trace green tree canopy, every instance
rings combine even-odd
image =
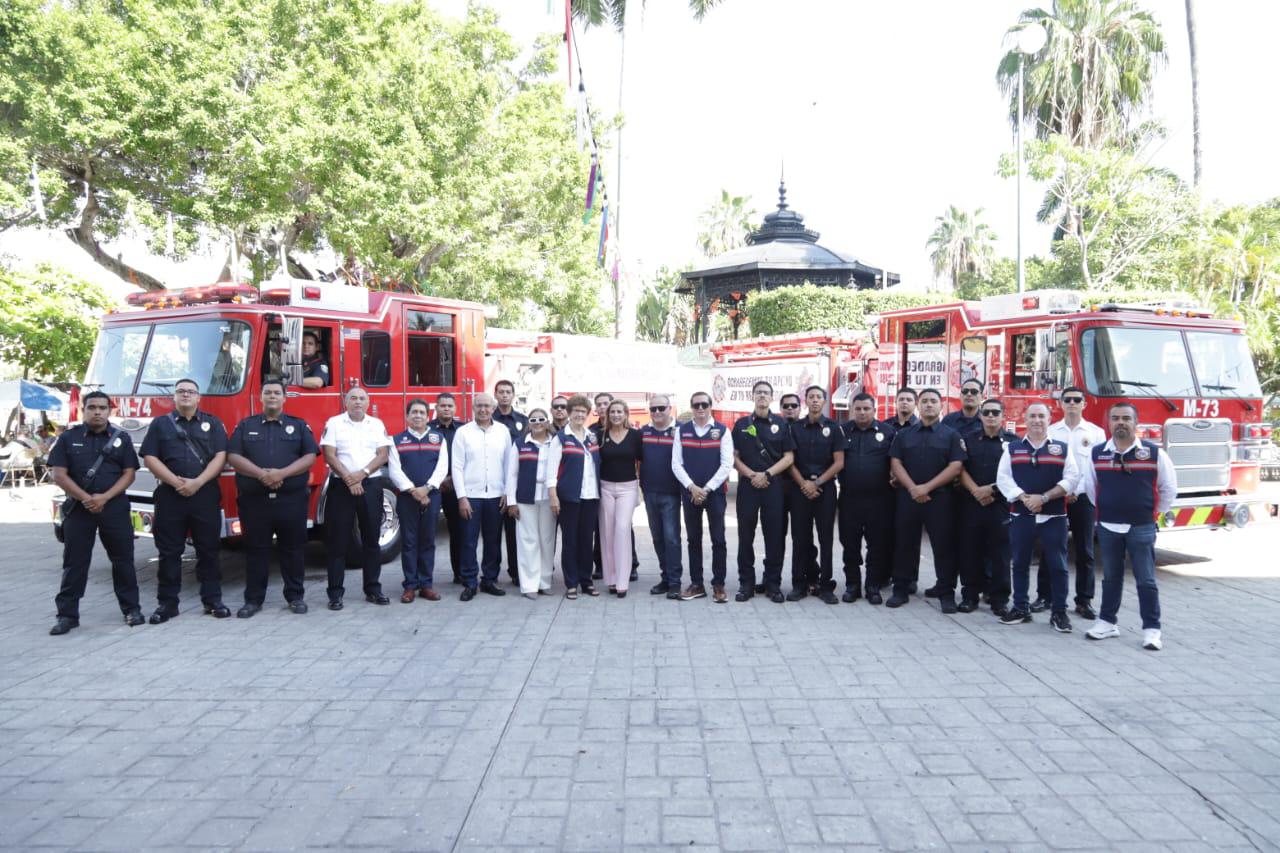
[[[708,259],[745,244],[752,227],[751,222],[755,212],[749,196],[731,196],[728,191],[722,189],[720,198],[704,211],[699,218],[700,229],[698,237],[699,248]]]
[[[57,268],[42,266],[33,270],[15,271],[0,267],[0,303],[6,307],[0,314],[0,359],[20,366],[26,375],[49,381],[78,381],[91,356],[97,333],[99,315],[113,304],[101,287]]]
[[[971,212],[959,209],[952,204],[944,214],[935,218],[935,229],[926,242],[935,276],[939,278],[945,277],[953,290],[957,288],[963,274],[982,276],[987,273],[994,256],[994,245],[995,235],[987,224],[981,221],[983,210],[979,208]]]
[[[101,264],[151,289],[163,284],[98,249],[98,242],[136,221],[159,235],[167,215],[173,213],[178,247],[191,246],[201,228],[234,235],[257,280],[273,273],[284,255],[294,275],[308,275],[294,250],[332,246],[353,278],[367,270],[428,292],[495,303],[505,325],[554,325],[582,309],[586,325],[600,323],[594,295],[604,281],[594,264],[596,227],[581,222],[581,195],[587,168],[555,68],[556,38],[543,39],[523,68],[515,65],[519,51],[490,10],[476,4],[457,22],[409,0],[71,0],[65,3],[6,0],[0,40],[0,214],[6,225],[32,220],[27,184],[34,159],[50,218]]]

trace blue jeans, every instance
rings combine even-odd
[[[440,491],[432,491],[426,507],[406,492],[397,497],[397,513],[400,524],[402,539],[401,563],[404,576],[403,587],[407,590],[431,589],[433,585],[433,575],[436,545],[435,540],[440,507]]]
[[[659,562],[662,581],[672,590],[679,590],[683,572],[680,552],[681,540],[681,498],[679,494],[654,492],[644,494],[644,503],[655,551]]]
[[[1047,570],[1051,585],[1051,611],[1055,612],[1066,611],[1069,576],[1066,568],[1067,520],[1066,515],[1051,518],[1043,523],[1037,523],[1034,514],[1013,514],[1010,520],[1009,539],[1012,556],[1012,582],[1014,607],[1025,612],[1029,609],[1028,595],[1030,583],[1030,563],[1035,541],[1039,539],[1042,549],[1041,566]]]
[[[503,531],[502,514],[499,507],[500,498],[469,498],[472,511],[471,518],[463,520],[464,534],[464,546],[462,574],[464,585],[472,589],[476,588],[479,579],[491,584],[497,581],[500,559],[499,549]],[[478,561],[477,548],[483,540],[483,561]]]
[[[1157,528],[1154,523],[1132,525],[1127,533],[1116,533],[1099,524],[1097,528],[1099,554],[1103,567],[1102,598],[1100,619],[1115,625],[1123,593],[1126,552],[1131,563],[1138,593],[1139,607],[1144,629],[1157,629],[1161,627],[1158,589],[1155,574],[1154,550]]]

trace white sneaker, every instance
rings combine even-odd
[[[1143,649],[1157,651],[1162,649],[1161,629],[1143,629]]]
[[[1101,619],[1097,619],[1094,624],[1086,633],[1086,637],[1091,640],[1100,640],[1118,637],[1120,633],[1116,625],[1105,621]]]

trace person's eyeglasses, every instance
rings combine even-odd
[[[692,408],[700,410],[710,408],[711,403],[707,402],[695,402],[691,404]]]
[[[527,420],[531,424],[542,424],[547,423],[548,418],[532,417]]]
[[[980,393],[980,391],[976,389],[962,389],[961,392],[962,395],[967,396],[976,395]]]
[[[1002,415],[1002,411],[997,409],[988,409],[982,411],[981,415],[985,417],[998,417]]]
[[[797,403],[787,403],[781,405],[781,408],[785,410],[797,409],[801,406]]]
[[[1084,402],[1084,397],[1072,397],[1063,397],[1061,402],[1066,403],[1078,404]]]
[[[176,390],[176,394],[181,395],[199,395],[199,392],[197,390],[188,388],[181,388]]]
[[[553,404],[551,408],[558,411],[567,411],[568,407],[566,404],[558,405]]]
[[[648,410],[652,413],[662,413],[668,410],[668,406],[650,406]]]

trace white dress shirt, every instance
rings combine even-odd
[[[546,481],[546,475],[551,438],[538,442],[530,435],[525,440],[538,446],[538,458],[534,501],[548,500]],[[508,460],[506,486],[507,506],[513,506],[517,504],[517,492],[519,461],[519,448],[515,448]]]
[[[998,467],[996,483],[997,487],[1011,505],[1023,495],[1024,491],[1016,482],[1013,476],[1010,449],[1013,441],[1005,444]],[[1056,484],[1067,495],[1073,494],[1080,477],[1074,455],[1068,450],[1064,459],[1063,476]],[[1052,518],[1065,516],[1065,512],[1054,514],[1037,513],[1036,518],[1037,524],[1044,523]],[[1027,441],[1033,448],[1040,450],[1050,438],[1046,437],[1038,444],[1033,443],[1029,437]]]
[[[708,491],[714,491],[727,480],[733,468],[733,453],[732,430],[726,427],[722,433],[720,443],[720,463],[716,472],[702,488]],[[672,465],[673,473],[684,489],[688,490],[693,483],[691,478],[684,468],[679,426],[677,427],[673,444],[672,457]],[[696,435],[701,438],[707,434],[714,424],[714,420],[709,420],[705,426],[699,426],[695,420],[692,426]]]
[[[359,421],[352,420],[347,412],[332,417],[327,421],[319,443],[322,447],[330,446],[335,448],[338,461],[350,472],[360,471],[376,458],[378,448],[390,447],[392,443],[383,423],[377,418],[367,414]],[[368,476],[379,477],[383,474],[381,467]]]
[[[401,465],[398,450],[393,442],[388,462],[388,468],[391,480],[396,487],[404,493],[416,487],[411,479],[405,474]],[[436,465],[426,484],[429,488],[434,490],[439,489],[442,482],[450,474],[448,444],[441,435],[441,440],[439,453]],[[426,436],[427,431],[420,433],[409,427],[408,432],[420,441]]]
[[[583,473],[579,500],[596,500],[600,497],[598,476],[591,452],[584,452],[583,457]],[[557,434],[550,442],[546,456],[545,484],[548,489],[557,486],[560,463],[563,455],[563,446]],[[585,437],[591,432],[585,429],[582,437],[570,431],[585,446]]]
[[[503,497],[505,492],[508,457],[515,451],[509,428],[494,420],[486,429],[471,421],[458,428],[453,440],[451,466],[454,489],[459,500],[466,498],[486,499]]]
[[[1092,464],[1092,451],[1094,447],[1107,441],[1106,434],[1099,426],[1082,418],[1080,422],[1073,428],[1067,425],[1065,419],[1054,423],[1048,429],[1048,437],[1066,443],[1076,463],[1077,471],[1082,472]],[[1084,492],[1083,477],[1078,482],[1073,493],[1078,496]]]
[[[1177,495],[1176,469],[1169,455],[1162,448],[1157,455],[1157,475],[1156,484],[1157,494],[1156,511],[1161,514],[1168,511]],[[1085,492],[1096,507],[1097,501],[1097,484],[1096,471],[1091,459],[1089,465],[1084,468],[1082,475]],[[1104,528],[1119,534],[1127,533],[1131,529],[1131,524],[1123,523],[1099,522]],[[1114,439],[1109,439],[1104,446],[1105,450],[1120,453],[1114,443]]]

